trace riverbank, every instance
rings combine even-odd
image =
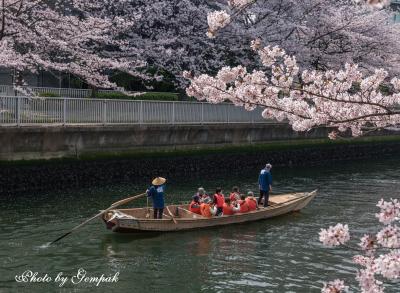
[[[376,158],[400,153],[400,136],[381,136],[379,137],[368,137],[356,139],[331,141],[326,139],[316,139],[285,141],[276,141],[269,143],[247,145],[210,147],[198,149],[193,147],[189,148],[158,150],[138,150],[131,152],[113,154],[100,152],[77,158],[21,161],[13,162],[6,161],[0,162],[0,195],[13,195],[21,193],[32,193],[43,191],[71,189],[122,183],[135,183],[142,184],[155,176],[166,176],[171,184],[183,178],[210,178],[223,170],[228,174],[241,174],[248,171],[261,168],[266,162],[271,162],[275,167],[284,166],[295,166],[324,165],[343,160]]]
[[[0,160],[12,161],[63,158],[79,158],[87,156],[97,156],[100,152],[113,156],[119,154],[154,151],[194,148],[212,148],[216,146],[259,144],[273,141],[311,139],[326,138],[329,132],[328,128],[317,128],[307,132],[296,132],[286,123],[279,123],[267,122],[265,123],[236,123],[190,124],[164,124],[102,125],[70,125],[66,126],[49,124],[43,125],[0,127]]]

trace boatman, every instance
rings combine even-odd
[[[157,177],[152,181],[152,185],[147,191],[147,196],[152,198],[154,213],[154,219],[162,219],[164,207],[164,195],[166,179],[162,177]]]
[[[264,200],[264,207],[268,207],[269,194],[272,190],[272,176],[270,172],[272,165],[268,163],[267,163],[264,169],[261,170],[259,176],[259,181],[258,179],[259,184],[260,196],[258,200],[258,205],[260,205],[263,198]]]

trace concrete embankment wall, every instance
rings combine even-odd
[[[43,159],[72,157],[78,158],[82,156],[95,155],[101,153],[123,153],[143,149],[174,149],[194,146],[199,148],[209,146],[239,144],[249,144],[267,142],[278,140],[287,140],[307,138],[323,138],[327,136],[327,129],[321,128],[305,133],[294,132],[287,124],[278,124],[230,124],[208,125],[168,125],[98,126],[70,126],[66,127],[60,126],[0,127],[0,160],[22,160]]]
[[[196,178],[200,182],[206,182],[210,178],[215,178],[223,174],[225,178],[229,176],[238,176],[258,170],[267,162],[272,162],[276,171],[281,166],[290,166],[329,165],[333,162],[345,160],[378,158],[384,156],[398,155],[400,151],[400,137],[375,137],[364,140],[334,142],[322,139],[314,139],[271,142],[267,144],[256,144],[244,146],[223,146],[218,148],[177,150],[164,153],[156,153],[152,151],[105,158],[67,159],[43,161],[13,162],[0,162],[0,196],[14,196],[18,194],[26,194],[33,195],[44,192],[121,184],[136,184],[141,186],[156,176],[162,176],[168,178],[170,184]]]

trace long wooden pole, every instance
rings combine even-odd
[[[166,208],[174,223],[177,224],[177,221],[174,216],[169,209],[169,208],[167,205]]]
[[[57,242],[70,234],[74,231],[78,229],[94,219],[102,215],[112,209],[129,202],[136,199],[143,197],[147,193],[143,193],[141,194],[124,199],[121,200],[113,203],[111,206],[97,214],[90,218],[86,220],[82,223],[78,225],[73,228],[68,232],[59,237],[50,243],[50,245]]]

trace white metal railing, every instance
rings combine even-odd
[[[42,87],[33,87],[29,86],[28,89],[39,95],[46,93],[53,94],[59,97],[82,98],[86,98],[91,96],[91,89],[64,88]],[[0,85],[0,96],[18,96],[19,94],[14,90],[13,86],[7,85]],[[112,90],[98,89],[97,92],[100,93],[118,93],[121,91],[116,90]]]
[[[152,101],[97,99],[62,98],[44,98],[12,97],[0,96],[0,125],[60,124],[65,125],[80,124],[191,124],[246,123],[272,123],[261,116],[262,108],[251,111],[227,103],[221,104],[213,104],[193,102]]]

